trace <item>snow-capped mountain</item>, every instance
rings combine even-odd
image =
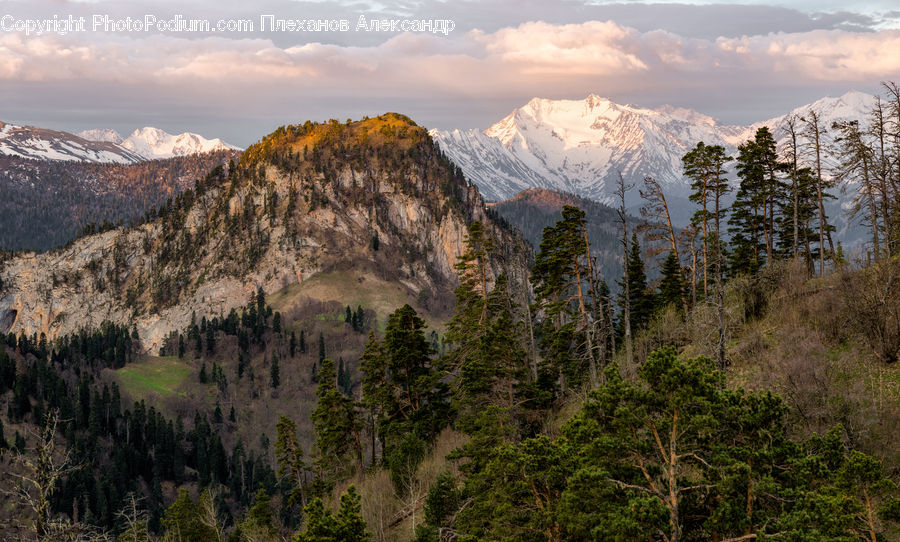
[[[835,120],[865,119],[874,100],[873,96],[859,92],[850,92],[838,98],[825,98],[779,117],[746,126],[723,125],[713,118],[695,111],[670,106],[648,109],[632,105],[620,105],[592,94],[583,100],[551,100],[535,98],[486,130],[431,131],[431,135],[488,200],[504,200],[526,188],[537,187],[557,189],[611,204],[619,171],[629,183],[639,182],[646,176],[653,176],[676,202],[687,196],[689,184],[682,174],[681,157],[699,141],[724,146],[729,154],[736,155],[737,145],[751,138],[759,127],[767,124],[779,139],[784,140],[783,122],[792,114],[801,116],[810,109],[818,110],[823,126],[830,127]],[[638,192],[634,190],[629,204],[637,204]]]
[[[95,129],[85,130],[78,133],[78,136],[91,141],[102,142],[107,142],[119,144],[124,140],[116,130],[105,128],[107,129]]]
[[[0,155],[34,159],[128,164],[149,160],[222,150],[242,150],[217,138],[207,139],[197,134],[188,132],[177,135],[173,135],[157,128],[147,127],[135,131],[127,138],[123,138],[113,129],[90,129],[76,134],[30,126],[21,126],[0,122]]]
[[[218,138],[212,139],[207,139],[197,134],[188,132],[176,135],[170,134],[160,129],[152,127],[145,127],[134,131],[129,137],[126,137],[119,145],[148,159],[167,158],[192,154],[209,152],[217,150],[240,150],[240,148],[225,142]]]
[[[95,162],[108,162],[124,164],[142,161],[144,158],[130,149],[124,148],[111,142],[90,140],[67,132],[46,129],[30,126],[19,126],[0,122],[0,155],[16,157],[49,160]]]

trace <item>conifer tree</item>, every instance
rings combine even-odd
[[[424,334],[424,322],[408,304],[396,310],[389,317],[383,342],[379,343],[372,334],[361,361],[361,370],[363,374],[363,398],[367,408],[377,413],[378,429],[385,457],[394,451],[403,435],[411,435],[425,442],[430,442],[449,420],[448,385],[444,380],[445,372],[440,364],[432,359],[433,351]]]
[[[352,484],[341,497],[339,509],[337,515],[326,509],[321,499],[317,498],[304,508],[304,514],[306,522],[303,530],[294,536],[294,542],[368,542],[372,540],[360,512],[360,496]]]
[[[674,252],[669,252],[668,256],[664,262],[662,268],[662,278],[659,285],[659,293],[657,297],[657,301],[658,307],[663,308],[673,304],[677,306],[682,307],[681,305],[684,293],[684,280],[680,264],[677,257]]]
[[[278,475],[283,476],[289,476],[295,486],[290,497],[290,503],[295,503],[305,506],[306,502],[305,486],[306,482],[305,477],[306,465],[302,448],[297,437],[296,424],[292,419],[282,415],[276,426],[277,438],[274,451],[278,466]]]
[[[362,452],[359,432],[361,428],[353,401],[342,393],[337,386],[337,378],[333,361],[327,358],[321,364],[316,395],[318,400],[316,408],[311,415],[318,453],[316,463],[326,481],[347,474],[348,455],[355,451],[359,476],[362,476]]]
[[[278,356],[273,352],[272,357],[270,372],[270,381],[272,388],[278,388],[280,384],[280,372]]]
[[[254,503],[248,510],[244,521],[240,523],[239,530],[242,536],[246,540],[272,540],[276,538],[278,531],[275,518],[271,509],[271,500],[266,490],[261,486],[257,491],[254,497]]]
[[[704,298],[708,295],[709,287],[708,280],[709,270],[714,259],[721,260],[721,224],[726,213],[722,198],[731,190],[725,175],[724,164],[731,160],[721,145],[708,145],[700,142],[682,158],[685,175],[692,179],[690,200],[702,207],[692,216],[692,225],[698,228],[702,234],[703,249],[702,253],[703,261],[703,288]]]
[[[762,127],[757,130],[754,140],[750,140],[739,146],[737,173],[741,180],[735,201],[732,207],[732,216],[729,222],[731,226],[733,253],[730,266],[732,274],[748,273],[753,274],[763,265],[774,260],[776,213],[780,213],[784,197],[784,186],[778,177],[778,173],[786,168],[778,160],[774,138],[767,127]]]
[[[628,289],[630,293],[630,311],[631,323],[634,329],[642,329],[648,324],[654,311],[654,296],[648,287],[645,273],[640,244],[636,233],[633,233],[628,254],[628,273],[626,277]],[[620,294],[620,306],[624,315],[626,299]],[[619,283],[624,291],[625,284]]]
[[[600,357],[605,351],[599,347],[599,324],[602,320],[602,312],[597,310],[600,304],[597,292],[598,281],[594,274],[585,231],[584,212],[572,206],[563,206],[562,219],[553,226],[544,229],[541,245],[532,270],[532,282],[535,288],[536,308],[545,314],[539,324],[544,361],[550,366],[543,369],[559,379],[563,392],[571,384],[581,384],[586,373],[592,385],[598,382],[598,368],[603,362]]]

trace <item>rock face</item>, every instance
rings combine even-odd
[[[38,255],[28,254],[6,261],[0,273],[0,333],[46,334],[49,339],[108,321],[135,325],[146,351],[157,352],[170,332],[188,327],[192,317],[221,315],[246,303],[259,286],[269,294],[321,273],[348,269],[401,283],[410,293],[439,310],[448,308],[456,282],[454,265],[465,244],[467,222],[481,219],[499,242],[494,272],[506,271],[515,280],[525,280],[524,243],[491,221],[476,188],[467,184],[456,167],[440,154],[425,131],[401,115],[389,115],[349,124],[311,124],[281,129],[247,150],[233,172],[218,167],[193,189],[182,194],[153,221],[131,229],[119,229],[78,239],[65,249]]]

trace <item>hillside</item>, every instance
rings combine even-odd
[[[239,158],[239,152],[218,151],[161,160],[140,161],[130,164],[101,164],[79,161],[41,160],[0,155],[0,191],[7,195],[0,202],[0,249],[43,251],[63,246],[88,224],[100,225],[137,222],[147,213],[191,186],[214,167]]]
[[[334,123],[283,127],[246,150],[234,171],[216,168],[207,177],[160,208],[154,220],[134,228],[118,229],[79,239],[66,248],[43,254],[25,254],[5,262],[0,293],[0,324],[4,333],[46,334],[51,339],[107,320],[136,326],[145,349],[156,353],[169,332],[186,328],[192,316],[222,315],[242,304],[260,285],[269,294],[333,271],[354,269],[354,280],[387,281],[396,284],[413,303],[437,314],[449,310],[456,279],[454,264],[464,242],[466,222],[479,219],[490,223],[477,190],[465,182],[458,169],[438,153],[426,131],[400,115],[392,114],[347,124]],[[491,227],[503,241],[500,246],[516,275],[524,277],[523,265],[512,261],[517,249],[511,234]]]

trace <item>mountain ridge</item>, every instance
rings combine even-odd
[[[148,160],[161,159],[222,150],[243,150],[218,138],[209,139],[191,132],[174,135],[153,127],[139,128],[125,139],[114,130],[106,128],[84,130],[76,134],[68,132],[27,125],[17,125],[0,121],[0,156],[42,160],[75,162],[130,164]]]
[[[651,109],[628,104],[621,105],[592,93],[582,100],[555,100],[534,98],[485,130],[431,130],[431,135],[454,162],[458,163],[469,180],[479,187],[487,200],[504,201],[525,188],[545,188],[562,190],[608,204],[612,202],[612,192],[619,170],[629,183],[639,182],[646,176],[652,176],[675,197],[687,197],[688,184],[682,177],[681,157],[699,141],[722,145],[732,156],[737,153],[737,145],[750,138],[761,125],[771,126],[783,144],[785,135],[779,125],[788,117],[813,108],[823,113],[824,124],[828,126],[835,120],[858,120],[866,115],[864,109],[874,102],[874,96],[851,90],[840,97],[826,97],[776,117],[744,126],[724,124],[712,117],[693,110],[666,105]]]

